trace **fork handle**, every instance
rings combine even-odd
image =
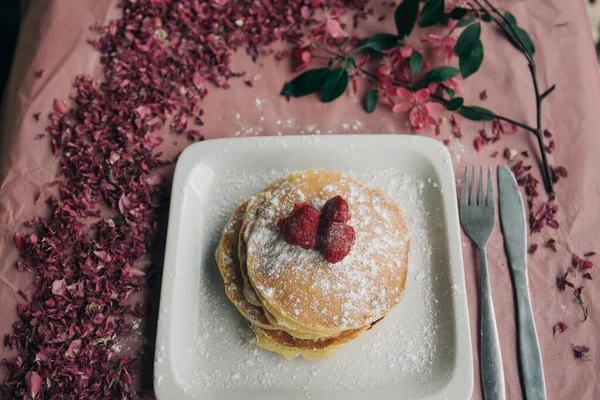
[[[503,400],[506,398],[505,391],[505,384],[502,360],[493,304],[489,280],[487,265],[487,255],[484,247],[479,248],[480,259],[481,281],[481,300],[480,343],[480,365],[481,375],[484,397],[487,400]]]

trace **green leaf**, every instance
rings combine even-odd
[[[280,94],[284,96],[299,97],[315,93],[321,90],[324,84],[325,78],[329,69],[327,68],[320,68],[306,71],[291,81],[285,84]]]
[[[463,105],[464,101],[465,100],[461,97],[456,97],[449,100],[446,104],[446,109],[453,111],[458,110]]]
[[[395,11],[395,22],[399,38],[402,39],[407,36],[411,33],[416,21],[419,10],[419,0],[403,0],[398,6]]]
[[[375,109],[378,103],[379,99],[379,97],[377,89],[372,89],[368,91],[366,98],[365,105],[365,109],[368,113],[372,113]]]
[[[453,89],[448,88],[444,86],[442,86],[443,88],[447,93],[450,99],[454,98],[455,94],[455,90]]]
[[[462,77],[466,78],[476,72],[480,67],[482,63],[484,56],[484,49],[481,40],[478,40],[468,53],[464,53],[459,56],[459,65]]]
[[[514,26],[518,26],[516,18],[513,14],[507,11],[506,13],[505,11],[504,17],[508,22],[509,23]]]
[[[441,22],[444,18],[444,0],[427,0],[421,12],[419,19],[419,27],[426,27],[435,25]]]
[[[456,7],[458,8],[454,8],[449,14],[451,19],[460,20],[464,17],[466,16],[469,11],[470,10],[468,10],[464,8]]]
[[[492,17],[489,13],[485,12],[482,15],[481,19],[485,22],[487,23],[492,22]]]
[[[385,33],[377,34],[371,37],[363,39],[360,44],[360,48],[369,49],[378,52],[382,52],[402,45],[398,37],[399,36]]]
[[[459,112],[464,118],[475,121],[487,121],[495,119],[495,114],[491,111],[487,109],[480,107],[470,106],[472,107],[462,107]]]
[[[456,44],[454,48],[455,53],[460,57],[464,54],[468,54],[471,50],[473,46],[475,46],[477,42],[480,42],[481,26],[479,22],[478,22],[467,27],[459,36]]]
[[[503,23],[503,27],[507,32],[507,36],[509,40],[516,48],[520,50],[520,47],[517,42],[512,35],[516,35],[516,38],[522,43],[526,50],[530,55],[535,55],[535,47],[533,42],[527,32],[518,26],[517,21],[513,14],[509,12],[505,12],[504,17],[509,23]]]
[[[332,101],[341,96],[347,88],[349,80],[349,75],[345,68],[336,68],[338,69],[331,70],[325,77],[323,88],[321,94],[321,100],[323,103]]]
[[[460,19],[457,25],[459,27],[463,27],[468,25],[475,21],[476,17],[475,15],[470,14]]]
[[[453,67],[445,66],[441,66],[443,67],[438,67],[431,70],[427,73],[423,79],[423,84],[425,87],[431,83],[440,83],[455,76],[461,72],[459,70]]]
[[[423,58],[420,52],[413,50],[413,51],[409,59],[409,66],[411,74],[413,77],[417,75],[421,70],[423,63]]]
[[[351,67],[356,68],[356,63],[354,58],[353,57],[349,57],[345,60],[344,64],[344,68],[348,69],[348,67],[353,66]]]

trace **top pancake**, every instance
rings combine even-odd
[[[307,171],[287,180],[271,193],[271,199],[262,205],[246,237],[247,253],[246,266],[248,276],[264,308],[274,315],[281,325],[294,329],[326,335],[363,327],[387,314],[402,298],[406,279],[409,243],[408,233],[402,210],[390,196],[378,189],[370,188],[351,178],[335,172],[319,171]],[[333,264],[326,261],[318,250],[308,250],[288,244],[282,240],[277,221],[290,213],[296,203],[309,202],[319,210],[328,199],[339,194],[348,201],[352,218],[349,223],[356,231],[356,242],[348,256],[341,263]]]

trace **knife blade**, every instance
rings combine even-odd
[[[513,280],[514,291],[516,299],[519,360],[524,398],[528,400],[541,400],[546,399],[546,392],[542,361],[530,299],[527,269],[527,240],[525,210],[516,179],[508,167],[499,165],[497,172],[498,177],[500,218],[505,247]]]

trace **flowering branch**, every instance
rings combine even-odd
[[[541,112],[542,101],[555,89],[554,85],[540,93],[533,56],[536,50],[530,37],[518,24],[515,17],[509,11],[503,14],[488,0],[427,0],[421,8],[419,0],[403,0],[395,10],[397,34],[380,33],[361,40],[347,36],[339,20],[340,15],[332,11],[324,22],[316,25],[307,37],[303,38],[294,52],[294,58],[298,63],[297,72],[307,68],[314,53],[319,50],[324,52],[326,56],[314,54],[315,58],[329,58],[328,67],[308,70],[283,86],[281,94],[290,97],[298,97],[319,92],[322,102],[333,101],[344,93],[349,85],[357,92],[357,80],[366,77],[374,79],[376,86],[368,91],[365,101],[365,108],[369,113],[375,110],[381,98],[391,106],[393,112],[407,113],[413,131],[420,131],[434,126],[439,133],[439,114],[443,109],[458,113],[466,119],[477,121],[493,121],[500,131],[511,133],[518,127],[536,135],[541,155],[542,173],[546,191],[552,195],[552,174],[547,160],[542,127]],[[535,127],[498,114],[486,108],[464,104],[458,77],[465,79],[479,70],[484,57],[483,44],[480,38],[482,22],[496,24],[506,37],[526,57],[533,82],[537,115]],[[450,29],[444,37],[428,33],[421,41],[426,48],[419,48],[406,42],[416,23],[422,28],[442,24]],[[435,54],[434,60],[426,60],[422,54],[429,50]],[[483,138],[476,138],[474,143],[478,151],[483,144]],[[459,69],[449,65],[453,58],[458,58]],[[464,28],[457,39],[451,36],[459,28]],[[376,72],[368,71],[376,60],[378,64]],[[431,62],[440,65],[433,68]],[[452,132],[457,136],[461,136],[460,132]],[[497,137],[488,140],[496,141]]]
[[[536,136],[542,159],[543,176],[545,188],[549,194],[553,194],[552,175],[548,163],[543,141],[542,116],[542,102],[555,88],[554,84],[548,89],[540,95],[539,85],[537,79],[535,62],[533,58],[533,53],[534,47],[529,38],[522,29],[517,26],[516,21],[509,12],[503,16],[496,7],[488,0],[484,0],[487,5],[491,10],[492,19],[507,35],[510,41],[516,44],[521,53],[526,57],[533,83],[536,102],[536,127],[533,132]],[[477,5],[483,10],[488,12],[486,8],[481,4],[479,0],[474,0]]]

